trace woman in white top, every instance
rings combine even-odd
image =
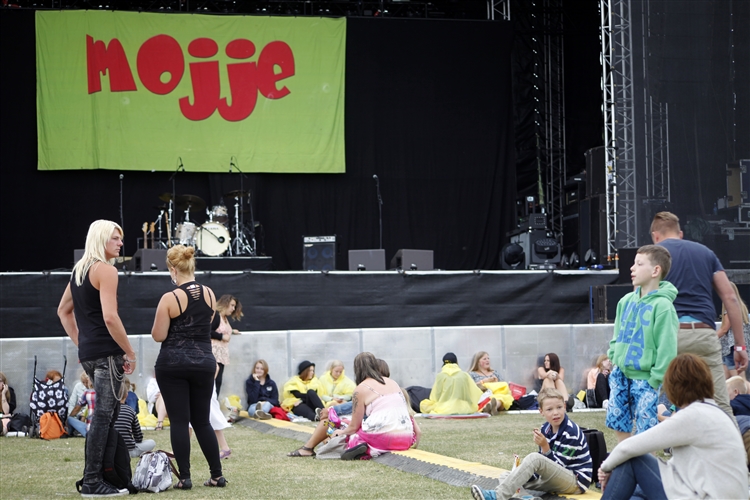
[[[743,441],[733,421],[713,401],[713,380],[707,364],[700,358],[692,354],[680,354],[671,362],[665,374],[663,386],[669,399],[681,409],[670,418],[646,431],[620,442],[601,466],[598,474],[603,490],[602,500],[630,499],[637,485],[647,494],[649,499],[711,498],[715,499],[748,498],[748,474]],[[672,447],[672,458],[665,463],[648,453]]]

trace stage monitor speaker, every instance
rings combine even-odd
[[[166,249],[138,249],[134,254],[131,265],[136,272],[159,271],[167,271],[166,257],[167,251]]]
[[[638,248],[621,248],[617,250],[619,271],[618,284],[631,284],[631,274],[630,269],[633,265]]]
[[[586,163],[586,193],[588,198],[598,195],[602,195],[606,194],[606,151],[604,146],[588,149],[584,154]]]
[[[306,271],[331,271],[336,269],[335,256],[336,258],[336,237],[335,236],[323,236],[303,237],[303,269]]]
[[[74,256],[73,265],[74,265],[82,258],[85,251],[84,249],[74,249]]]
[[[434,269],[433,250],[423,250],[399,249],[390,261],[390,269],[418,270],[422,271]]]
[[[385,271],[385,250],[381,249],[372,249],[370,250],[348,250],[349,271],[356,271],[360,270],[365,271]]]
[[[620,299],[633,290],[632,284],[616,285],[599,285],[590,287],[591,319],[591,323],[612,323],[615,321],[617,305]]]

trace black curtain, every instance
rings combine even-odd
[[[498,254],[514,219],[515,180],[510,61],[513,28],[506,22],[352,18],[348,19],[346,68],[346,175],[288,175],[254,174],[242,177],[243,188],[252,190],[253,215],[260,222],[258,243],[279,270],[302,269],[302,235],[337,235],[337,269],[346,269],[348,249],[378,248],[378,210],[373,175],[379,175],[383,199],[383,243],[388,261],[399,248],[434,249],[435,267],[447,269],[497,268]],[[133,255],[143,222],[156,220],[159,194],[173,190],[169,173],[94,171],[38,172],[36,166],[34,11],[1,11],[0,18],[3,78],[0,87],[0,127],[2,131],[0,205],[5,221],[13,221],[0,246],[0,271],[71,268],[74,248],[82,248],[89,222],[101,217],[120,222],[121,187],[127,255]],[[177,194],[195,194],[212,206],[221,203],[223,193],[240,188],[240,174],[191,173],[191,165],[185,165],[187,172],[175,176]],[[205,218],[203,213],[190,216],[200,224]]]

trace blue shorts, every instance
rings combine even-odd
[[[733,345],[730,349],[730,353],[726,356],[723,356],[723,362],[726,367],[731,370],[735,370],[734,353],[734,348]]]
[[[647,380],[637,380],[629,379],[620,371],[619,367],[615,367],[609,377],[611,391],[605,424],[608,428],[625,433],[631,433],[633,429],[633,423],[634,419],[637,434],[657,425],[657,408],[658,392],[651,387]]]

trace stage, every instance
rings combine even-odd
[[[351,272],[347,271],[317,272],[271,272],[247,271],[206,271],[195,274],[198,281],[212,288],[217,296],[232,294],[242,302],[244,319],[235,326],[242,331],[265,331],[358,328],[396,328],[429,326],[521,325],[542,324],[584,324],[590,322],[591,315],[589,294],[592,286],[612,284],[618,280],[617,271],[417,271]],[[70,276],[70,272],[44,272],[40,273],[0,273],[0,338],[52,337],[65,335],[56,314],[57,305]],[[161,295],[173,288],[167,272],[120,273],[118,297],[120,315],[129,334],[150,334],[156,306]]]

